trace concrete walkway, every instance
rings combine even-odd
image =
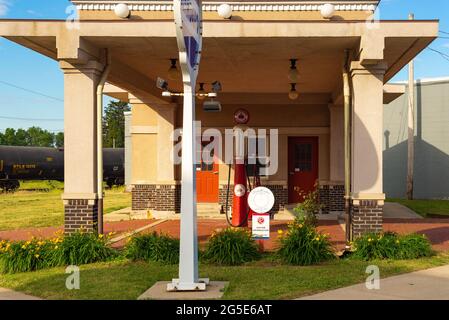
[[[416,213],[412,210],[402,204],[389,202],[385,202],[384,206],[384,210],[383,217],[389,219],[393,218],[394,219],[423,219],[423,217]]]
[[[415,299],[422,300],[449,300],[449,265],[434,268],[382,279],[380,281],[380,290],[367,290],[365,283],[325,292],[318,294],[301,298],[297,300],[411,300]]]
[[[28,295],[18,292],[8,289],[4,288],[0,288],[0,300],[42,300],[40,298]]]

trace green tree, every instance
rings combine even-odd
[[[2,144],[7,145],[14,145],[15,143],[15,138],[16,140],[15,133],[15,129],[11,128],[7,128],[4,133],[3,136],[3,140]]]
[[[119,101],[115,102],[111,101],[107,106],[104,111],[103,124],[103,139],[104,147],[114,147],[120,148],[124,147],[124,125],[125,121],[124,112],[130,110],[130,106],[127,103]]]
[[[49,147],[53,147],[54,145],[55,135],[52,133],[39,127],[30,127],[27,131],[27,145],[30,146]]]
[[[59,148],[63,148],[64,146],[64,133],[62,132],[58,132],[55,136],[55,146]]]
[[[64,141],[64,133],[61,132],[56,134],[38,127],[31,127],[27,129],[21,129],[7,128],[4,133],[0,133],[0,145],[23,146],[51,147],[63,147]]]

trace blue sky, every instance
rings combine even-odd
[[[57,63],[51,60],[8,41],[0,38],[0,94],[2,98],[2,104],[0,108],[0,117],[30,118],[37,119],[62,119],[57,121],[32,121],[4,119],[0,118],[0,132],[8,127],[21,128],[37,125],[49,130],[58,131],[63,129],[63,105],[61,101],[63,97],[63,79]],[[381,19],[407,19],[410,12],[414,13],[416,19],[440,19],[440,30],[449,32],[449,0],[383,0],[379,9]],[[64,12],[71,3],[67,0],[0,0],[0,18],[43,19],[65,19],[68,15]],[[440,77],[449,76],[449,62],[430,50],[426,50],[416,58],[416,78]],[[438,39],[430,47],[449,54],[449,34],[440,34],[448,39]],[[14,88],[1,83],[1,81],[6,81],[15,85],[43,93],[56,99],[50,99]],[[405,69],[396,76],[394,80],[404,80],[408,77]]]

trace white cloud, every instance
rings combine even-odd
[[[0,17],[5,16],[7,13],[9,9],[9,2],[5,0],[0,0]]]

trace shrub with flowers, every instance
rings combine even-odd
[[[152,261],[170,264],[174,264],[178,263],[179,257],[179,240],[163,234],[159,234],[156,232],[153,233],[131,237],[125,248],[125,256],[132,260]]]
[[[117,251],[108,246],[109,238],[112,234],[112,233],[105,235],[102,234],[88,233],[82,231],[63,237],[58,246],[58,241],[55,246],[55,252],[52,257],[55,265],[79,265],[105,261],[109,261],[118,255]]]
[[[401,235],[391,232],[386,232],[384,233],[376,234],[372,233],[366,234],[356,239],[353,244],[354,252],[352,256],[353,258],[365,260],[384,259],[415,259],[417,258],[431,256],[433,252],[430,242],[425,235],[411,234],[405,235]]]
[[[31,271],[50,267],[54,267],[52,256],[53,246],[51,242],[47,240],[32,239],[28,241],[20,241],[10,242],[4,240],[0,242],[0,273],[13,273]]]
[[[63,237],[60,233],[51,239],[40,239],[34,238],[27,241],[10,241],[2,240],[0,243],[0,273],[12,273],[25,272],[65,265],[78,265],[108,260],[117,255],[115,250],[108,247],[108,236],[89,234],[80,232],[69,236]]]
[[[278,231],[279,235],[279,247],[277,254],[284,263],[295,265],[312,265],[335,258],[335,254],[327,235],[320,233],[313,224],[307,222],[305,219],[297,218],[294,222],[290,223],[287,231],[283,232],[282,230]]]
[[[202,257],[207,262],[220,265],[240,265],[257,259],[260,257],[259,248],[256,242],[252,239],[251,232],[242,228],[228,228],[221,230],[219,229],[212,233]]]

